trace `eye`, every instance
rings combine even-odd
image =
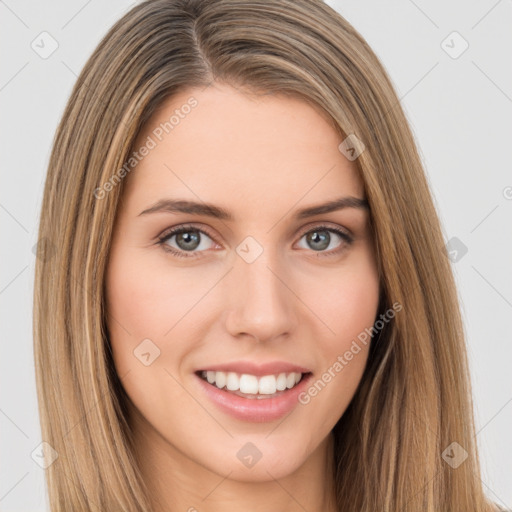
[[[209,234],[205,230],[190,226],[181,226],[168,231],[159,238],[159,244],[163,246],[164,250],[168,251],[177,256],[182,257],[196,257],[196,252],[201,252],[210,248],[207,240],[213,241]]]
[[[164,250],[178,257],[187,257],[192,258],[200,256],[200,253],[212,248],[216,243],[211,235],[206,231],[193,226],[182,225],[165,232],[158,240],[158,244],[162,246]],[[347,233],[341,229],[323,225],[312,228],[301,236],[301,241],[304,237],[309,247],[301,247],[307,249],[311,249],[317,253],[317,256],[333,256],[338,254],[353,242],[352,237]],[[334,249],[330,246],[338,239],[338,245]]]
[[[352,237],[344,231],[338,228],[320,225],[310,230],[302,235],[301,241],[304,237],[309,247],[302,247],[307,249],[310,248],[321,255],[329,256],[338,254],[353,242]],[[338,244],[333,250],[332,245],[338,238]],[[330,247],[332,248],[326,251]]]

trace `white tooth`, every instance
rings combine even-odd
[[[237,374],[233,372],[229,372],[227,375],[226,384],[228,390],[232,391],[236,391],[239,389],[240,385],[239,378]]]
[[[276,382],[276,387],[277,391],[282,391],[286,389],[287,387],[287,381],[286,374],[284,373],[282,373],[278,375]]]
[[[215,372],[215,385],[220,389],[222,389],[226,384],[226,376],[225,372],[217,371],[219,372]]]
[[[276,391],[276,377],[273,375],[267,375],[259,378],[259,394],[274,394]]]
[[[239,381],[239,388],[242,393],[257,394],[259,389],[257,377],[252,375],[246,374],[242,374]]]
[[[214,384],[220,389],[226,388],[230,391],[235,391],[239,390],[243,393],[250,394],[273,395],[277,391],[282,391],[293,388],[301,379],[302,374],[297,372],[287,373],[281,373],[277,375],[267,375],[260,378],[249,374],[240,375],[234,372],[212,371],[202,371],[202,375],[210,384]]]

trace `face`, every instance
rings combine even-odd
[[[354,164],[337,149],[342,140],[323,115],[304,101],[283,96],[247,94],[217,83],[203,90],[191,89],[167,100],[146,124],[135,145],[137,165],[128,175],[117,219],[107,269],[106,295],[109,333],[116,370],[129,397],[133,430],[147,454],[158,452],[160,460],[179,461],[181,465],[243,481],[254,481],[285,477],[302,467],[325,447],[331,431],[353,397],[365,367],[369,346],[360,343],[356,352],[353,341],[373,324],[377,313],[379,284],[367,210],[358,200],[364,199],[364,189]],[[308,210],[344,198],[337,208]]]

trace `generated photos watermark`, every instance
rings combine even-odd
[[[392,307],[380,315],[371,328],[365,328],[362,332],[358,334],[357,339],[352,340],[351,347],[342,354],[344,355],[339,355],[333,363],[321,376],[304,391],[299,394],[298,400],[302,405],[306,405],[338,375],[362,349],[361,345],[366,346],[373,336],[382,330],[386,324],[390,322],[403,308],[401,303],[395,302]]]
[[[96,199],[101,199],[105,198],[107,192],[110,192],[114,187],[120,183],[122,179],[134,169],[137,164],[143,160],[165,137],[175,129],[198,104],[197,98],[191,97],[181,107],[174,110],[174,114],[170,116],[168,120],[159,124],[156,128],[153,129],[151,135],[148,135],[145,142],[137,150],[133,152],[121,168],[116,171],[108,180],[99,187],[94,190],[94,195]]]

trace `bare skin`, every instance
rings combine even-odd
[[[130,421],[137,443],[137,453],[156,511],[335,511],[331,430],[349,405],[363,374],[369,347],[364,345],[317,393],[312,392],[307,404],[297,403],[288,415],[273,421],[245,421],[221,410],[205,393],[196,369],[240,360],[256,362],[283,361],[310,368],[314,383],[349,349],[359,333],[372,326],[377,314],[379,283],[367,208],[349,207],[298,219],[296,211],[347,196],[364,199],[364,188],[355,166],[337,149],[342,140],[321,113],[303,101],[282,96],[255,96],[217,83],[203,90],[191,89],[171,98],[153,115],[139,135],[136,147],[144,145],[149,135],[156,140],[153,131],[193,96],[198,103],[130,172],[118,214],[107,271],[107,300],[109,333],[117,372],[130,399]],[[233,220],[215,218],[208,215],[165,211],[140,214],[165,197],[215,204],[231,213]],[[255,445],[262,457],[250,468],[236,454],[248,443]],[[153,358],[157,346],[160,354],[147,366],[133,352],[147,338],[146,352]],[[189,235],[174,235],[159,243],[170,229],[187,224]],[[242,254],[256,255],[259,247],[263,251],[250,263]],[[339,229],[350,236],[348,240],[329,229]]]

